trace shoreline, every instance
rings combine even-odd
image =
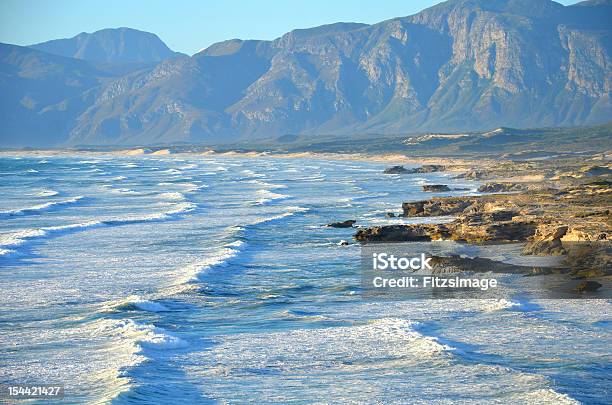
[[[438,197],[403,203],[403,217],[435,217],[449,215],[461,217],[451,224],[431,223],[427,225],[384,225],[362,230],[360,236],[363,240],[406,241],[419,238],[464,240],[468,243],[503,243],[507,241],[519,241],[536,245],[541,242],[536,253],[551,254],[545,251],[559,244],[561,238],[574,241],[591,240],[611,240],[609,207],[612,207],[610,179],[612,172],[612,165],[604,155],[596,154],[587,157],[533,161],[521,161],[442,157],[413,157],[397,153],[372,154],[323,152],[222,152],[174,152],[169,149],[151,149],[137,148],[113,151],[55,150],[0,151],[0,156],[22,156],[45,157],[53,156],[156,157],[167,159],[193,158],[294,159],[314,159],[332,161],[372,162],[389,165],[424,166],[440,166],[430,171],[405,170],[406,173],[421,173],[442,172],[454,174],[446,180],[451,184],[460,179],[476,181],[483,183],[482,195],[469,197]],[[559,217],[562,212],[567,218]],[[388,176],[381,170],[381,176]],[[405,175],[400,172],[394,175]]]
[[[390,164],[421,165],[435,164],[447,166],[450,172],[457,172],[469,167],[482,166],[495,162],[491,159],[478,159],[458,157],[412,157],[404,154],[394,153],[373,154],[359,153],[319,152],[245,152],[237,151],[217,152],[213,151],[197,152],[175,152],[168,149],[162,149],[155,151],[147,151],[141,148],[112,151],[64,150],[50,150],[0,151],[0,156],[26,155],[31,156],[103,156],[126,157],[157,157],[174,158],[189,157],[193,158],[202,157],[229,158],[261,158],[284,159],[304,159],[348,161],[370,162]]]

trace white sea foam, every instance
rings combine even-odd
[[[39,173],[39,171],[34,169],[29,169],[25,172],[30,173]]]
[[[45,231],[41,229],[28,229],[0,235],[0,246],[7,247],[21,245],[25,240],[33,238],[40,237],[46,235]]]
[[[480,310],[484,312],[491,312],[516,307],[520,307],[521,305],[520,303],[505,299],[486,299],[478,300],[476,303]]]
[[[262,189],[263,190],[258,190],[256,193],[257,195],[262,197],[255,202],[258,204],[265,204],[273,201],[276,200],[286,199],[290,197],[291,196],[275,193],[274,193],[268,190]]]
[[[274,189],[287,188],[287,186],[285,185],[269,183],[258,179],[253,179],[255,180],[249,180],[245,181],[246,183],[259,185],[268,189]]]
[[[7,249],[0,249],[0,257],[5,256],[9,256],[17,252],[15,250]]]
[[[30,207],[10,210],[6,211],[0,211],[0,217],[8,217],[22,215],[34,214],[39,212],[48,210],[56,207],[73,204],[84,198],[83,196],[77,196],[64,200],[56,201],[52,201],[41,204],[35,205]]]
[[[308,176],[304,177],[296,178],[293,180],[299,181],[312,182],[316,182],[325,180],[326,176],[321,174],[319,174],[317,175]]]
[[[161,312],[168,311],[167,307],[160,303],[146,299],[138,295],[131,295],[126,298],[115,301],[110,302],[104,305],[101,312],[114,311],[127,308],[130,309],[135,309],[148,312]]]
[[[179,270],[182,274],[180,278],[179,284],[189,283],[197,280],[200,275],[213,269],[219,267],[224,267],[228,265],[231,259],[236,257],[245,246],[244,242],[240,240],[236,240],[236,241],[226,244],[225,247],[216,252],[184,266]]]
[[[34,229],[27,229],[0,235],[0,256],[6,256],[15,252],[13,250],[8,250],[3,248],[22,245],[31,240],[60,235],[64,233],[78,231],[103,226],[116,226],[147,222],[151,222],[168,219],[193,211],[196,207],[194,203],[185,202],[173,204],[171,209],[166,211],[142,216],[133,216],[117,217],[112,219],[96,220],[58,226],[43,227]]]
[[[185,196],[181,193],[177,192],[169,192],[165,193],[162,193],[158,195],[158,197],[163,199],[178,200],[185,200]]]
[[[249,224],[252,225],[256,225],[273,222],[281,219],[289,217],[297,213],[306,212],[310,209],[302,207],[293,206],[291,207],[287,207],[288,211],[275,215],[268,217],[260,218]]]
[[[134,297],[128,302],[133,306],[141,310],[149,312],[161,312],[169,310],[167,307],[160,303],[143,299],[139,297]]]
[[[323,315],[315,315],[301,314],[293,312],[289,310],[286,310],[279,313],[279,316],[284,318],[293,319],[305,322],[316,322],[321,321],[330,320],[330,318]]]
[[[161,220],[166,219],[193,211],[196,207],[196,204],[189,202],[172,204],[173,208],[167,211],[141,216],[124,216],[108,220],[104,220],[104,224],[113,225],[129,224]]]
[[[32,229],[26,229],[0,235],[0,247],[2,248],[19,246],[25,244],[28,240],[38,239],[65,232],[90,228],[103,225],[102,221],[87,221],[89,222],[79,223],[61,226],[55,226]],[[14,253],[14,250],[1,249],[0,256],[5,256]]]
[[[512,396],[512,401],[508,401],[510,402],[534,405],[577,405],[581,403],[565,394],[560,393],[550,389],[544,388],[530,392],[517,394]]]
[[[241,240],[237,240],[235,241],[227,244],[224,246],[231,247],[239,247],[244,245],[244,242]]]
[[[182,171],[177,169],[172,168],[160,172],[160,173],[169,174],[182,174]]]
[[[44,189],[36,193],[30,194],[31,195],[39,197],[47,197],[56,196],[60,193],[59,192],[54,190],[48,189]]]
[[[116,189],[111,189],[111,192],[116,194],[131,195],[140,195],[142,194],[134,190],[127,188],[114,188]]]
[[[248,370],[266,372],[289,370],[293,372],[310,372],[314,370],[325,370],[329,373],[357,372],[371,368],[374,364],[378,366],[413,363],[425,362],[432,358],[445,358],[453,348],[440,343],[435,338],[424,336],[413,329],[414,323],[408,320],[392,318],[385,318],[360,325],[329,328],[313,328],[274,332],[236,334],[223,336],[208,354],[211,367],[208,372],[214,375],[218,374],[237,376]]]
[[[188,193],[196,192],[197,191],[206,188],[208,188],[208,185],[202,184],[199,185],[194,183],[188,182],[186,183],[174,183],[177,185],[184,188],[184,191]],[[173,185],[175,184],[169,183]]]
[[[130,319],[113,321],[106,325],[105,328],[114,328],[109,333],[117,334],[131,342],[138,348],[142,349],[163,350],[171,350],[183,348],[188,346],[187,342],[174,335],[162,328],[149,324],[140,323]]]

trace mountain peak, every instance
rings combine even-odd
[[[557,14],[566,7],[552,0],[448,0],[423,11],[434,10],[450,10],[459,8],[464,9],[478,9],[491,12],[525,16],[528,17],[549,17],[553,14]]]
[[[104,29],[90,33],[83,32],[71,38],[65,39],[58,39],[32,45],[30,47],[44,52],[93,62],[114,63],[138,63],[157,62],[178,54],[168,48],[162,40],[155,34],[126,27]]]

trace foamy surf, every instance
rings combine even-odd
[[[111,219],[97,220],[58,226],[42,227],[34,229],[27,229],[0,235],[0,253],[0,257],[15,253],[13,247],[23,245],[27,242],[37,239],[56,236],[67,233],[105,226],[116,226],[158,221],[170,219],[193,211],[197,206],[193,203],[178,203],[172,205],[173,208],[167,211],[143,216],[131,216],[119,217]]]
[[[246,183],[259,185],[267,189],[276,189],[287,188],[287,186],[282,184],[275,184],[256,179],[254,180],[249,180],[245,181]]]
[[[41,204],[36,205],[29,207],[4,211],[0,211],[0,218],[5,217],[9,217],[23,215],[28,215],[40,213],[40,212],[50,210],[58,207],[70,205],[76,203],[84,198],[84,196],[77,196],[64,200],[56,201],[52,201]]]
[[[48,189],[44,189],[40,191],[32,194],[29,194],[38,197],[49,197],[56,196],[60,193],[59,192],[54,190]]]
[[[277,200],[281,200],[285,199],[290,198],[290,196],[282,194],[276,193],[274,193],[268,190],[263,189],[257,191],[256,194],[261,197],[256,202],[256,204],[263,205]]]
[[[340,373],[365,371],[371,368],[391,368],[398,363],[426,363],[430,358],[449,359],[447,352],[452,351],[452,347],[439,343],[436,339],[422,335],[413,329],[414,323],[408,320],[392,318],[384,318],[361,325],[323,328],[313,328],[256,334],[248,333],[220,337],[209,354],[207,374],[239,376],[247,370],[263,373],[290,370],[297,372],[307,372],[317,370],[326,370],[330,373]]]
[[[224,267],[230,265],[230,260],[236,257],[245,246],[244,242],[240,240],[236,240],[236,241],[226,244],[225,247],[214,253],[208,255],[199,260],[193,262],[181,267],[178,271],[180,275],[178,285],[189,283],[198,282],[199,276],[216,268]]]
[[[142,195],[142,193],[136,191],[128,188],[111,188],[110,191],[115,194],[130,195]]]
[[[164,305],[158,302],[146,299],[138,295],[132,295],[124,299],[105,304],[102,309],[102,312],[110,311],[123,310],[127,309],[130,310],[136,310],[155,313],[168,311],[169,309]]]
[[[0,255],[39,253],[25,260],[0,260],[6,286],[3,303],[8,321],[0,325],[0,346],[6,347],[6,370],[15,379],[56,375],[64,381],[79,381],[78,389],[67,386],[67,401],[76,403],[121,402],[152,393],[168,379],[179,389],[162,392],[164,403],[174,394],[179,403],[206,396],[227,403],[264,402],[270,398],[286,403],[306,398],[323,403],[332,398],[338,402],[407,403],[463,400],[467,403],[573,403],[573,396],[586,402],[604,391],[599,356],[605,352],[609,322],[598,303],[589,312],[564,302],[553,304],[509,300],[435,300],[392,303],[360,300],[358,245],[338,246],[340,239],[350,240],[351,230],[332,232],[321,224],[354,217],[361,226],[383,220],[386,212],[401,213],[397,192],[384,196],[389,184],[406,193],[402,199],[425,198],[409,177],[378,181],[383,168],[364,162],[363,167],[380,175],[359,176],[341,163],[316,167],[287,160],[251,159],[235,166],[238,157],[222,161],[228,171],[212,173],[218,160],[198,160],[199,168],[187,168],[188,163],[151,156],[140,159],[114,158],[97,163],[102,172],[86,173],[71,157],[49,158],[51,165],[33,166],[55,182],[48,186],[61,191],[61,197],[35,195],[45,185],[37,175],[25,176],[23,165],[12,174],[8,204],[28,200],[4,208],[24,207],[81,194],[93,197],[90,202],[47,216],[21,217],[4,221]],[[103,185],[129,188],[141,193],[137,198],[99,189]],[[564,378],[578,359],[586,371]],[[357,197],[356,201],[338,209],[338,198]],[[83,333],[70,340],[63,337],[68,327]],[[267,177],[245,179],[244,168]],[[280,203],[260,206],[253,201],[269,198]],[[181,174],[162,174],[169,166],[185,171]],[[47,244],[47,238],[79,232]],[[132,161],[140,167],[129,170],[121,165]],[[36,283],[38,275],[44,275],[44,289]],[[39,367],[39,356],[45,356],[47,367]],[[176,223],[148,224],[155,221],[180,220]],[[199,193],[203,180],[211,189]],[[474,251],[457,251],[472,258]],[[104,229],[125,224],[130,228]],[[117,391],[132,391],[117,398]],[[511,257],[502,251],[496,258]],[[130,180],[117,182],[124,174]],[[327,181],[311,181],[326,176]]]
[[[143,349],[170,350],[188,347],[187,342],[162,328],[149,324],[138,322],[131,319],[124,319],[122,320],[107,320],[101,321],[96,324],[96,328],[99,333],[108,334],[123,337],[126,341],[126,343],[134,345],[136,354]]]
[[[287,211],[274,215],[257,219],[248,225],[258,225],[266,223],[270,223],[275,222],[282,219],[290,217],[298,213],[308,212],[309,210],[308,208],[296,206],[289,206],[291,207],[286,207]]]
[[[167,193],[162,193],[157,196],[158,198],[170,200],[185,200],[186,198],[182,193],[176,192],[165,192]]]
[[[581,403],[565,394],[559,393],[552,389],[543,388],[530,392],[513,395],[508,402],[514,402],[529,405],[578,405]]]

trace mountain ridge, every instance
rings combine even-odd
[[[149,143],[193,142],[214,143],[297,134],[315,137],[321,133],[343,136],[352,133],[413,133],[436,131],[484,130],[497,127],[530,127],[591,125],[607,122],[612,114],[611,92],[612,87],[612,8],[609,1],[585,2],[568,7],[548,0],[449,0],[410,16],[391,19],[376,24],[340,23],[291,31],[272,41],[234,39],[214,44],[190,57],[180,55],[166,58],[155,64],[119,73],[106,70],[96,76],[97,85],[87,91],[82,104],[69,119],[70,128],[54,139],[63,137],[61,144],[142,145]]]
[[[86,60],[92,62],[119,63],[134,63],[159,62],[169,57],[183,55],[169,49],[166,45],[156,34],[125,27],[107,28],[90,33],[83,32],[71,38],[50,40],[40,43],[29,45],[30,48],[57,55]]]

